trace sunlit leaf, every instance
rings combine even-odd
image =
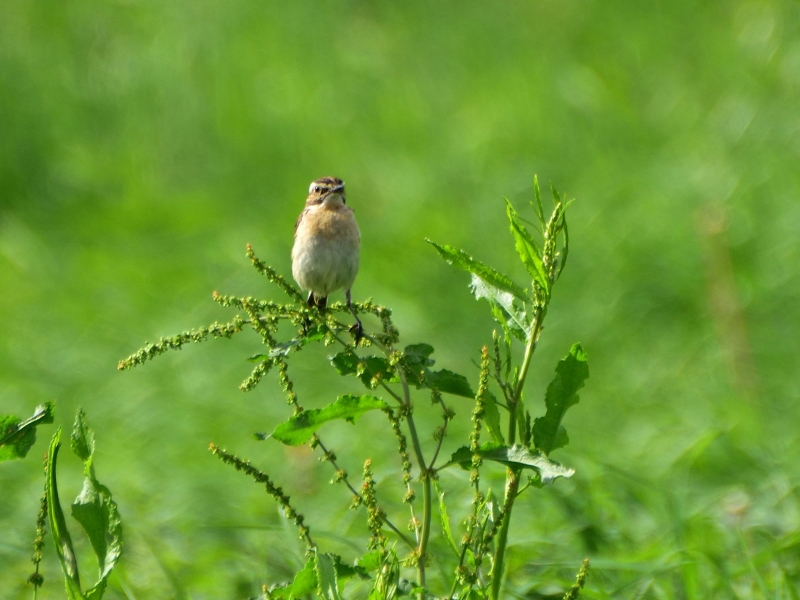
[[[277,426],[270,436],[288,445],[299,445],[308,441],[319,427],[329,421],[343,419],[353,424],[356,419],[368,411],[386,408],[387,404],[382,400],[370,395],[342,395],[333,403],[320,409],[307,410],[292,417],[287,421]]]
[[[428,371],[426,374],[426,380],[431,388],[441,392],[469,398],[474,398],[475,394],[472,390],[468,381],[465,376],[464,376],[445,369],[437,371]]]
[[[492,441],[504,444],[505,442],[502,432],[501,427],[500,415],[497,406],[497,402],[495,396],[490,392],[486,395],[484,407],[484,422],[492,438]]]
[[[589,376],[587,357],[580,344],[576,343],[572,347],[568,355],[558,363],[555,376],[547,389],[545,400],[546,412],[544,416],[535,419],[533,427],[533,434],[535,446],[546,454],[569,443],[566,430],[560,425],[568,408],[579,402],[578,390],[584,386],[585,381]]]
[[[25,457],[30,449],[34,445],[36,438],[36,427],[41,424],[53,422],[53,404],[49,402],[36,407],[33,415],[24,421],[13,415],[0,415],[0,462],[7,460],[16,459]]]
[[[515,445],[510,447],[492,442],[484,443],[476,452],[481,458],[501,463],[508,466],[534,469],[539,473],[544,483],[549,483],[559,477],[569,478],[574,474],[574,470],[565,467],[551,460],[541,452],[530,450],[521,445]],[[450,460],[443,468],[456,464],[465,469],[471,469],[473,453],[465,446],[460,448],[452,455]]]
[[[460,552],[453,536],[449,517],[446,504],[444,500],[444,494],[437,480],[433,481],[438,500],[440,521],[444,537],[451,549],[457,557],[460,556]]]
[[[471,283],[471,288],[476,299],[485,299],[501,307],[508,317],[507,324],[510,331],[523,342],[530,333],[530,325],[527,320],[524,310],[517,308],[514,304],[514,296],[511,294],[489,284],[477,276],[473,275]]]
[[[65,578],[65,585],[68,600],[84,600],[81,588],[77,562],[64,515],[60,503],[58,491],[56,472],[58,454],[60,447],[61,428],[59,428],[53,436],[49,449],[46,476],[46,490],[49,525],[54,544]]]
[[[387,359],[375,356],[360,357],[349,351],[345,351],[337,354],[330,358],[331,363],[340,375],[356,375],[368,389],[373,389],[374,385],[372,383],[373,379],[381,380],[388,383],[399,381],[397,374]]]
[[[406,346],[404,350],[404,362],[411,367],[418,367],[423,368],[432,366],[435,362],[430,356],[434,352],[434,348],[430,345],[426,343],[419,343]]]
[[[532,279],[538,283],[540,287],[546,290],[550,290],[550,281],[543,264],[541,256],[541,250],[536,242],[527,230],[510,202],[506,199],[507,205],[507,214],[510,224],[511,231],[515,240],[515,247],[520,258]]]
[[[302,598],[317,591],[317,575],[315,569],[315,558],[311,558],[307,562],[302,570],[297,573],[294,578],[292,583],[287,585],[276,586],[269,590],[268,597],[276,599],[294,600],[296,598]]]
[[[506,276],[498,272],[494,269],[474,259],[462,250],[446,245],[440,245],[430,240],[426,240],[434,246],[442,257],[448,262],[461,269],[474,275],[489,285],[514,295],[520,300],[524,302],[528,299],[525,290],[516,284]]]
[[[88,600],[95,600],[101,598],[106,586],[107,579],[122,553],[122,524],[116,503],[112,499],[110,491],[96,479],[93,466],[93,456],[95,448],[94,432],[88,427],[83,410],[78,408],[74,424],[70,443],[73,451],[84,463],[85,478],[82,491],[72,505],[72,515],[81,525],[88,536],[100,570],[100,576],[97,582],[85,595]]]
[[[317,577],[317,592],[319,596],[325,600],[340,600],[338,589],[338,583],[334,561],[334,557],[330,554],[317,552],[315,554],[315,570]]]
[[[94,432],[86,425],[85,418],[85,414],[80,407],[77,411],[72,433],[71,438],[71,447],[74,453],[85,463],[90,460],[94,452],[95,447]]]

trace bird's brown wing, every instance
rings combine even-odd
[[[308,209],[304,209],[300,214],[296,222],[294,230],[296,236],[297,230],[301,222],[308,211]]]

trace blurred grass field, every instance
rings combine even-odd
[[[288,276],[293,225],[311,179],[330,174],[344,179],[362,231],[362,270],[352,293],[392,307],[404,343],[431,342],[439,365],[478,378],[474,362],[494,327],[485,306],[471,299],[465,276],[441,262],[423,238],[454,244],[524,282],[505,220],[504,195],[525,213],[534,174],[578,200],[571,209],[569,264],[556,292],[527,389],[529,404],[540,401],[557,360],[578,340],[588,352],[591,378],[566,423],[572,444],[555,457],[578,470],[574,479],[522,497],[512,530],[507,597],[548,599],[568,585],[584,556],[593,560],[586,598],[797,598],[800,591],[800,384],[800,278],[800,5],[789,0],[684,2],[388,2],[42,2],[0,1],[0,412],[27,416],[42,401],[57,400],[57,422],[68,428],[79,405],[97,434],[97,476],[112,490],[124,520],[126,551],[107,598],[245,598],[287,577],[302,564],[302,550],[264,492],[206,451],[212,440],[274,474],[331,549],[350,559],[367,535],[362,516],[348,512],[349,495],[326,484],[332,473],[312,455],[251,439],[290,414],[273,375],[248,396],[236,389],[252,367],[242,359],[258,351],[257,339],[244,337],[187,348],[131,372],[117,373],[116,362],[150,340],[234,315],[211,301],[211,292],[279,298],[243,257],[246,242],[267,262]],[[39,460],[54,428],[45,426],[27,459],[0,464],[0,589],[4,598],[27,598],[34,523],[43,481]],[[399,466],[393,443],[375,443],[386,422],[369,414],[364,429],[334,424],[326,434],[351,474],[370,456],[388,498]],[[297,356],[294,372],[303,404],[319,407],[356,384],[337,378],[320,347]],[[63,583],[52,547],[48,546],[41,598],[63,598]],[[61,495],[65,504],[80,491],[80,464],[63,455]],[[445,484],[467,488],[467,478],[447,473]],[[466,439],[455,430],[444,449],[451,451]],[[472,405],[451,401],[466,422]]]

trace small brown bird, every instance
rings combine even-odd
[[[357,342],[363,334],[363,327],[351,304],[351,288],[359,269],[360,232],[355,219],[353,209],[346,205],[344,182],[334,177],[323,177],[311,183],[305,206],[295,225],[294,245],[292,251],[292,275],[301,288],[309,292],[308,305],[326,309],[328,295],[339,289],[345,289],[346,302],[356,320],[354,329]]]

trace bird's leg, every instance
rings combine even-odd
[[[363,326],[354,309],[351,302],[351,291],[348,289],[346,292],[346,303],[348,308],[354,317],[357,322],[348,330],[354,334],[355,341],[355,345],[358,346],[359,342],[363,337]]]
[[[304,316],[303,331],[304,335],[307,335],[309,333],[311,326],[311,322],[307,316]],[[310,308],[316,306],[316,304],[313,292],[309,292],[307,300],[307,304]]]

